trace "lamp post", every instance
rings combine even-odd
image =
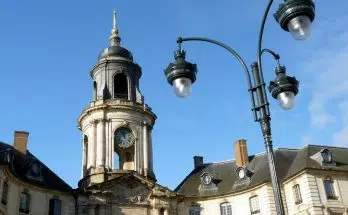
[[[280,215],[285,215],[284,206],[282,201],[280,185],[275,167],[272,140],[271,136],[270,113],[263,75],[261,57],[263,53],[268,53],[272,55],[277,62],[277,66],[275,70],[276,78],[270,83],[268,88],[273,98],[277,99],[281,107],[286,110],[293,108],[295,96],[298,92],[298,82],[295,77],[291,77],[287,76],[285,67],[279,64],[280,55],[269,49],[262,49],[262,42],[265,23],[273,0],[270,0],[265,10],[262,20],[259,34],[257,50],[257,62],[252,62],[251,69],[252,79],[247,65],[237,52],[225,44],[208,38],[195,37],[181,38],[176,39],[179,46],[178,50],[174,53],[175,61],[169,64],[164,72],[169,84],[173,86],[175,94],[179,97],[185,98],[191,94],[191,85],[196,81],[197,66],[185,60],[186,53],[181,47],[182,43],[186,41],[196,41],[212,43],[225,49],[231,53],[241,64],[246,75],[254,120],[260,123],[267,155],[277,214]],[[312,0],[285,0],[279,7],[274,16],[277,21],[285,31],[289,31],[295,40],[304,40],[309,36],[310,32],[311,23],[314,19],[315,13],[315,6]]]

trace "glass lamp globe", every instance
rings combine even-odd
[[[295,40],[304,40],[308,38],[311,32],[311,21],[308,16],[302,15],[300,16],[294,17],[293,19],[289,21],[288,26],[287,26],[290,33]]]
[[[181,77],[176,79],[175,79],[172,84],[173,85],[173,89],[176,96],[180,98],[184,98],[188,97],[191,93],[192,88],[191,87],[192,83],[190,79],[189,78]]]
[[[280,105],[284,110],[288,110],[294,107],[295,103],[294,102],[295,98],[295,94],[293,92],[289,91],[285,91],[278,94],[277,99]]]

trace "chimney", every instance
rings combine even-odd
[[[203,164],[203,157],[201,156],[195,156],[193,157],[194,161],[194,168],[196,168],[201,165]]]
[[[26,154],[27,150],[27,144],[28,140],[29,132],[23,131],[15,131],[14,134],[14,148],[20,152],[24,154]]]
[[[237,140],[234,145],[235,157],[237,167],[238,166],[243,166],[243,167],[247,166],[249,162],[247,149],[247,145],[246,140],[242,139],[238,140]]]

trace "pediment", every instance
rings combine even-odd
[[[107,204],[114,204],[131,203],[148,204],[148,200],[152,192],[152,188],[146,182],[142,181],[131,175],[129,176],[122,176],[118,178],[99,184],[93,186],[88,189],[89,193],[90,193],[89,198],[91,202]]]

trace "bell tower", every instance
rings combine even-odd
[[[151,131],[156,119],[156,115],[151,110],[144,102],[144,98],[139,89],[139,80],[142,74],[141,67],[133,61],[133,57],[131,52],[121,46],[121,40],[116,23],[116,14],[114,10],[113,19],[113,25],[109,39],[111,44],[100,53],[97,62],[90,71],[93,89],[93,98],[89,105],[82,112],[78,120],[78,126],[82,133],[82,142],[83,146],[82,161],[82,178],[80,182],[87,186],[106,181],[113,177],[134,171],[135,172],[150,179],[156,180],[153,170],[152,144]]]

